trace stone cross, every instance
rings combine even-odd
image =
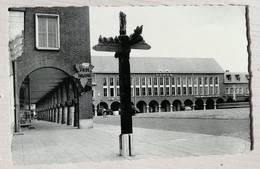
[[[129,59],[131,49],[139,49],[148,50],[152,47],[146,43],[141,35],[143,26],[137,26],[133,33],[129,36],[126,35],[126,15],[121,11],[119,15],[120,27],[119,36],[106,38],[100,35],[98,42],[100,42],[92,48],[97,51],[115,52],[115,58],[119,58],[119,76],[120,94],[121,110],[120,114],[121,124],[120,147],[120,155],[124,155],[126,154],[125,150],[128,149],[129,156],[133,155],[133,150],[132,135],[133,131],[132,120],[132,116],[134,112],[133,108],[131,104],[131,93],[130,70],[130,64]],[[131,140],[128,143],[127,140]],[[128,145],[128,148],[124,148]]]

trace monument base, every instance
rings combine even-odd
[[[88,129],[93,128],[93,119],[80,119],[79,122],[79,128],[82,129]]]
[[[119,137],[119,144],[120,148],[119,153],[120,156],[133,156],[134,154],[133,139],[133,134],[120,134]]]

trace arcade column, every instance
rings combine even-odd
[[[146,113],[149,113],[149,106],[147,104],[146,109]]]

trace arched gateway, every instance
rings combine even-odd
[[[21,116],[22,111],[32,112],[32,105],[36,105],[35,109],[37,114],[43,120],[85,128],[93,128],[92,113],[91,73],[92,67],[90,63],[90,50],[89,27],[89,11],[88,7],[70,8],[59,7],[45,8],[26,8],[18,11],[25,13],[24,22],[23,39],[24,40],[23,49],[23,53],[18,57],[13,60],[15,95],[15,130],[19,131]]]

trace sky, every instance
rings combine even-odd
[[[131,50],[130,57],[165,57],[188,58],[214,58],[224,70],[229,70],[232,72],[248,72],[248,62],[247,43],[246,32],[245,9],[243,6],[160,6],[132,7],[90,7],[90,25],[91,47],[97,44],[99,35],[106,37],[114,37],[119,35],[119,12],[121,11],[125,13],[127,22],[127,35],[132,34],[134,29],[138,26],[143,25],[143,31],[142,35],[145,41],[151,46],[151,50]],[[114,56],[114,52],[98,52],[91,49],[91,56]]]

